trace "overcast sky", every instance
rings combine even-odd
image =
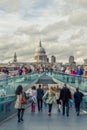
[[[64,62],[62,63],[68,62],[69,56],[72,55],[75,57],[75,61],[80,63],[82,62],[83,64],[83,60],[87,58],[87,0],[0,0],[0,62],[8,62],[13,60],[14,53],[16,52],[16,53],[18,57],[18,61],[32,61],[34,55],[35,49],[36,49],[38,45],[40,40],[42,41],[42,45],[45,49],[48,56],[49,57],[54,54],[57,58],[57,62]]]

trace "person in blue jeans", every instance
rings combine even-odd
[[[75,107],[77,115],[78,117],[80,113],[80,106],[82,99],[83,95],[84,96],[82,92],[79,91],[79,88],[76,88],[76,92],[74,93],[74,97]]]
[[[41,89],[41,84],[39,84],[39,88],[37,90],[37,98],[38,110],[39,112],[42,111],[43,103],[43,98],[42,100],[44,93],[44,92],[42,88]]]

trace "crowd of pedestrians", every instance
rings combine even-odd
[[[50,72],[52,75],[53,67],[54,66],[46,66],[42,65],[44,66],[32,65],[30,67],[22,66],[19,67],[18,70],[17,74],[20,75],[24,74],[38,72],[36,73],[41,73],[46,72],[46,73]]]
[[[42,110],[47,108],[48,110],[48,116],[51,116],[52,114],[53,104],[57,104],[53,106],[56,106],[57,111],[61,113],[64,117],[66,114],[67,118],[69,115],[70,103],[71,98],[74,102],[73,102],[75,107],[76,115],[79,116],[80,112],[80,106],[83,96],[84,96],[82,92],[79,91],[79,88],[76,88],[76,90],[73,94],[70,89],[70,87],[69,89],[65,83],[60,90],[59,86],[51,87],[53,86],[45,87],[41,87],[43,86],[39,84],[37,88],[37,86],[32,86],[31,89],[29,96],[29,99],[31,96],[31,112],[36,112],[36,107],[38,112],[40,112],[44,111]],[[15,107],[18,111],[18,122],[23,121],[24,109],[25,111],[27,100],[28,98],[23,90],[23,87],[20,85],[19,85],[16,90],[15,95],[16,93],[16,98]]]
[[[78,66],[76,69],[72,67],[68,67],[63,70],[64,73],[69,74],[73,76],[75,75],[80,76],[84,76],[84,70],[80,67],[82,66]]]
[[[1,70],[0,74],[2,74],[3,71],[3,73],[8,75],[8,77],[19,75],[30,73],[35,73],[33,72],[42,73],[44,72],[52,74],[53,71],[61,72],[62,73],[69,74],[73,76],[75,75],[80,76],[87,77],[87,71],[85,71],[83,70],[85,69],[80,66],[72,67],[70,66],[58,68],[55,64],[55,66],[53,65],[43,65],[45,64],[41,65],[34,64],[27,66],[26,65],[22,65],[16,68],[16,70],[12,71],[14,72],[10,71],[10,67],[9,70],[7,67],[3,67]]]

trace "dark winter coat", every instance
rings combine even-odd
[[[61,90],[60,94],[60,98],[61,100],[66,102],[69,101],[71,93],[69,89],[67,87],[63,87]]]
[[[80,103],[82,100],[83,95],[84,96],[81,92],[77,91],[74,93],[74,99],[75,103]]]
[[[44,92],[42,88],[38,88],[37,91],[37,99],[42,99],[42,98],[44,94]]]

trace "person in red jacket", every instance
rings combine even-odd
[[[77,74],[76,73],[74,68],[72,68],[70,74],[72,75],[71,79],[71,83],[75,83],[75,77],[73,77]]]

